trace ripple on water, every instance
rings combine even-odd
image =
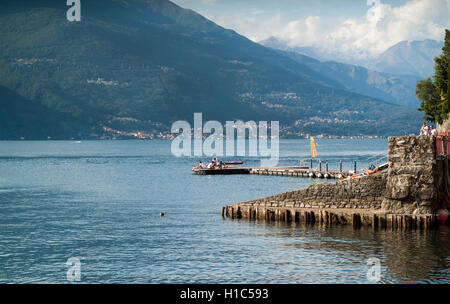
[[[71,256],[81,258],[82,282],[125,283],[371,283],[365,278],[370,266],[366,261],[373,256],[381,261],[381,283],[449,283],[450,244],[448,229],[425,232],[416,231],[410,232],[373,231],[369,229],[354,230],[349,227],[333,227],[328,229],[274,223],[223,220],[220,215],[220,207],[231,202],[243,201],[305,187],[317,181],[308,179],[259,176],[194,176],[189,169],[197,159],[173,157],[170,153],[170,141],[120,141],[115,142],[85,141],[75,146],[72,142],[53,142],[1,143],[0,151],[0,283],[66,283],[67,261]],[[386,140],[329,141],[321,140],[322,151],[335,166],[340,158],[349,169],[355,158],[362,165],[369,158],[386,150]],[[282,165],[294,165],[303,156],[308,155],[308,141],[281,141]],[[257,164],[256,160],[246,157],[248,163]],[[160,211],[166,213],[162,219],[159,215]]]

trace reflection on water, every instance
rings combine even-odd
[[[445,227],[435,231],[373,231],[369,228],[354,230],[348,226],[327,228],[278,223],[255,222],[221,219],[220,207],[228,203],[247,200],[305,187],[318,180],[297,178],[262,176],[193,176],[190,169],[197,159],[187,158],[174,158],[170,153],[170,143],[163,141],[119,141],[115,142],[85,141],[76,145],[71,142],[0,142],[0,283],[19,282],[39,282],[66,283],[67,260],[72,257],[81,258],[81,282],[123,283],[372,283],[365,277],[370,267],[367,263],[368,258],[378,258],[381,263],[381,283],[400,283],[415,282],[450,283],[448,267],[450,261],[449,230]],[[367,163],[367,159],[386,150],[386,140],[362,140],[350,141],[321,140],[319,153],[324,152],[336,165],[341,158],[348,167],[355,159],[360,164]],[[281,141],[282,165],[293,165],[309,151],[308,141]],[[248,165],[257,164],[257,160],[247,159]],[[166,214],[162,219],[159,212]]]
[[[335,258],[327,265],[323,265],[324,268],[330,269],[329,280],[336,279],[334,270],[338,268],[355,269],[361,269],[357,282],[365,283],[364,276],[364,268],[370,268],[361,266],[361,261],[366,261],[370,258],[380,258],[382,270],[380,283],[450,283],[450,226],[441,226],[439,230],[425,231],[394,231],[381,229],[373,231],[371,227],[363,227],[356,230],[349,226],[326,227],[318,225],[312,226],[295,223],[253,222],[253,223],[271,232],[260,234],[253,234],[252,237],[275,238],[284,239],[283,247],[294,252],[307,252],[314,253],[312,257],[327,254]],[[245,220],[240,221],[251,223]]]

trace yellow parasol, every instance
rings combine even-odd
[[[318,157],[317,156],[316,146],[319,144],[315,143],[315,142],[313,137],[310,137],[311,149],[311,154],[312,158]]]

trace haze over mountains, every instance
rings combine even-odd
[[[413,76],[423,78],[431,76],[434,71],[434,57],[441,53],[443,45],[443,41],[437,41],[429,39],[421,41],[402,41],[392,46],[376,57],[364,61],[348,56],[340,56],[329,51],[320,49],[316,47],[306,47],[290,46],[285,42],[273,36],[259,42],[259,43],[265,46],[276,49],[285,51],[294,52],[322,61],[336,61],[342,63],[360,66],[375,71],[388,74]]]
[[[101,0],[83,1],[81,22],[67,22],[65,1],[35,0],[9,0],[0,2],[0,100],[3,110],[0,117],[0,139],[35,138],[97,138],[105,135],[141,132],[151,134],[167,131],[173,121],[182,119],[192,121],[194,112],[202,112],[205,120],[279,120],[285,136],[299,136],[308,134],[347,135],[402,135],[414,132],[423,115],[415,109],[386,103],[411,98],[401,88],[406,82],[379,74],[369,73],[366,79],[367,87],[361,89],[354,81],[366,72],[356,67],[329,64],[325,73],[322,63],[313,59],[264,47],[230,30],[224,29],[196,13],[182,8],[166,0],[133,0],[123,1]],[[346,80],[341,78],[341,69],[349,69],[346,73],[356,75]]]
[[[307,65],[312,69],[338,82],[348,90],[378,98],[396,104],[417,108],[420,103],[414,94],[417,81],[433,75],[434,70],[434,58],[442,52],[443,43],[434,40],[414,41],[403,41],[391,47],[374,59],[361,66],[339,62],[340,57],[330,60],[315,47],[291,47],[274,36],[260,42],[264,46],[279,50],[294,59]]]
[[[424,78],[432,76],[434,72],[434,63],[433,58],[440,54],[442,52],[443,42],[439,42],[434,40],[425,40],[423,41],[402,41],[389,48],[374,60],[369,63],[368,68],[374,70],[397,75],[412,75]]]

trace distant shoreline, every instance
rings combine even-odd
[[[0,141],[117,141],[115,140],[122,141],[151,141],[155,140],[166,141],[171,141],[174,139],[164,138],[151,138],[153,139],[147,138],[143,139],[137,138],[30,138],[32,139],[26,138],[0,138]],[[330,136],[322,135],[311,135],[317,139],[386,139],[390,136],[338,136],[328,135]],[[308,139],[311,137],[284,137],[280,136],[280,139]]]

